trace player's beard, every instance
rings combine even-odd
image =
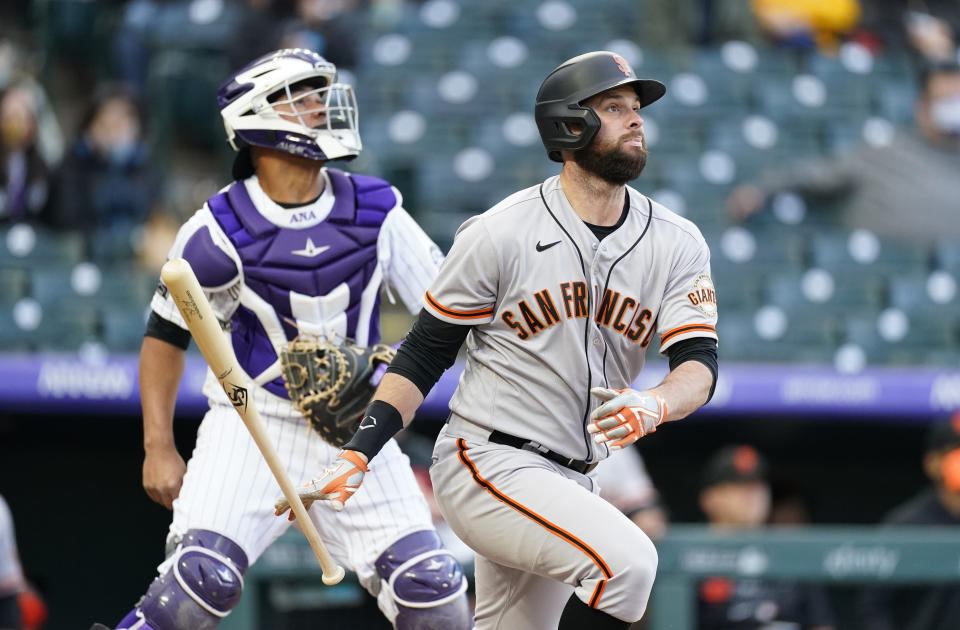
[[[631,151],[622,147],[622,139],[618,139],[617,144],[612,148],[600,147],[595,141],[585,148],[574,152],[574,160],[580,167],[604,180],[617,185],[623,185],[639,177],[645,166],[647,158],[647,152],[645,144],[636,151]]]

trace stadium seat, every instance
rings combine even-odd
[[[764,274],[763,270],[747,265],[743,265],[735,269],[729,266],[712,267],[711,273],[717,295],[717,301],[720,313],[725,315],[728,311],[749,310],[755,310],[763,301]]]
[[[836,327],[833,321],[824,324],[818,320],[809,320],[788,315],[783,336],[773,340],[764,338],[758,334],[756,323],[757,311],[722,311],[718,321],[718,356],[724,361],[736,361],[770,363],[824,363],[830,361],[836,340]]]
[[[870,112],[870,93],[867,85],[858,81],[852,81],[842,87],[832,86],[812,75],[796,75],[792,77],[776,77],[757,83],[755,96],[760,112],[773,119],[788,124],[798,120],[828,120],[841,116]],[[799,89],[801,93],[811,100],[802,102],[795,95],[795,88]]]
[[[173,137],[190,146],[211,150],[220,148],[224,141],[224,134],[217,104],[216,95],[218,87],[231,70],[225,56],[217,52],[199,50],[161,49],[151,59],[148,77],[148,91],[153,105],[150,110],[158,131],[154,134],[157,153],[161,156],[168,155]]]
[[[874,111],[879,115],[897,124],[904,125],[911,125],[914,120],[914,107],[917,95],[917,90],[916,86],[909,77],[896,77],[880,78],[875,81],[872,92],[872,97],[874,104]]]
[[[6,308],[19,299],[27,295],[29,288],[29,273],[26,269],[14,267],[2,267],[0,270],[0,308]]]
[[[926,247],[889,239],[881,239],[865,231],[849,232],[844,230],[822,231],[811,235],[811,264],[831,271],[846,269],[888,273],[900,272],[923,271],[927,269],[931,258],[931,253]]]
[[[68,301],[60,304],[42,306],[36,326],[24,329],[20,328],[14,319],[12,309],[9,305],[0,309],[0,346],[5,351],[19,351],[71,352],[78,349],[85,342],[98,340],[100,332],[99,314],[94,304],[79,304]]]
[[[954,284],[952,298],[949,294],[949,287],[938,292],[937,287],[930,284],[937,279],[926,272],[898,273],[889,279],[889,304],[903,311],[909,315],[917,315],[924,316],[936,313],[960,312],[960,297],[957,293],[956,284]],[[938,302],[933,299],[931,292],[939,297]]]
[[[142,308],[108,309],[103,312],[102,333],[102,339],[108,350],[112,352],[137,352],[142,344],[146,323],[147,307]]]
[[[875,310],[880,308],[884,300],[886,284],[883,275],[852,271],[826,272],[826,270],[815,269],[803,271],[790,271],[772,276],[768,279],[765,296],[770,302],[788,310],[796,310],[808,312],[814,317],[819,313],[825,316],[843,314],[865,309]]]
[[[74,232],[54,232],[45,228],[20,224],[0,230],[0,265],[30,268],[39,265],[73,264],[79,261],[84,253],[85,245],[81,234]]]
[[[960,242],[954,241],[941,241],[935,245],[934,252],[934,257],[938,267],[951,273],[956,278],[960,279]]]

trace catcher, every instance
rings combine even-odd
[[[361,348],[379,341],[379,291],[385,283],[413,314],[420,308],[425,290],[436,274],[443,254],[403,208],[399,192],[385,181],[325,167],[327,160],[355,158],[361,149],[354,89],[338,81],[336,68],[314,52],[296,48],[267,54],[224,80],[217,97],[230,145],[237,150],[233,182],[209,199],[180,230],[169,256],[188,259],[220,320],[228,322],[232,346],[242,367],[256,384],[250,393],[290,477],[298,480],[336,460],[337,449],[323,440],[341,443],[370,397],[370,376],[389,354],[380,346]],[[211,373],[204,387],[211,406],[200,426],[195,450],[186,466],[175,446],[172,429],[174,404],[190,334],[162,283],[154,298],[141,354],[140,386],[144,424],[143,486],[152,499],[174,510],[165,559],[145,595],[116,627],[133,630],[213,630],[242,597],[244,572],[290,524],[272,514],[277,482]],[[309,511],[333,557],[357,576],[397,630],[460,629],[471,627],[463,574],[456,560],[442,547],[408,461],[394,441],[370,472],[374,480],[340,515],[322,504]],[[356,339],[357,346],[310,345],[302,339],[284,348],[301,331],[332,339]],[[305,422],[298,408],[307,412],[319,432],[304,431]]]

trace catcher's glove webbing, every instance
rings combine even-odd
[[[383,343],[364,348],[347,342],[339,346],[317,337],[300,335],[280,348],[281,369],[287,392],[292,402],[324,440],[339,448],[353,437],[376,388],[376,383],[371,381],[379,366],[390,363],[397,351]]]

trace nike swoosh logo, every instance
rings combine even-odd
[[[316,257],[330,248],[330,246],[322,246],[318,247],[313,243],[311,238],[308,238],[305,248],[298,250],[292,250],[291,253],[293,254],[311,258]]]
[[[536,249],[538,252],[542,252],[562,242],[559,240],[542,246],[539,240],[536,245]]]

